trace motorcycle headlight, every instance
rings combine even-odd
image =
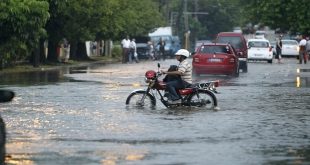
[[[152,82],[154,80],[147,78],[145,78],[145,82],[148,83]]]

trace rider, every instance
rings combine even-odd
[[[186,49],[179,49],[175,54],[176,58],[179,62],[178,68],[177,71],[160,71],[164,74],[171,75],[178,75],[182,78],[167,82],[166,86],[166,90],[169,92],[170,96],[169,98],[168,96],[168,103],[172,104],[176,104],[181,103],[181,98],[179,94],[178,94],[176,90],[186,88],[186,87],[191,85],[192,81],[192,67],[190,63],[185,59],[188,58],[190,54]]]

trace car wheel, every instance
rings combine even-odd
[[[272,60],[268,60],[268,63],[272,63],[273,60],[271,59]]]

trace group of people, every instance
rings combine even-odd
[[[306,64],[309,58],[308,55],[309,57],[310,47],[310,42],[309,37],[302,36],[302,37],[299,43],[299,64],[302,64],[304,61],[304,64]]]
[[[132,38],[131,41],[128,35],[121,41],[122,51],[122,63],[131,63],[134,61],[138,63],[139,62],[139,58],[138,58],[136,42],[135,38]],[[165,48],[166,43],[161,37],[160,40],[154,45],[153,41],[148,41],[148,51],[149,59],[153,60],[157,60],[161,59],[165,60],[166,59]],[[156,51],[156,47],[158,47],[158,51]]]
[[[299,64],[302,64],[304,61],[304,64],[306,64],[309,58],[310,48],[310,42],[309,37],[302,35],[299,42],[299,54],[298,58],[299,60]],[[281,58],[282,60],[281,54],[282,56],[282,36],[281,34],[277,40],[276,47],[276,54],[275,58],[278,59],[278,63],[282,63]]]
[[[135,40],[135,38],[132,38],[131,41],[128,35],[127,34],[126,38],[125,38],[121,41],[122,51],[123,49],[122,56],[123,54],[122,59],[122,63],[132,63],[134,61],[137,63],[139,63],[139,61],[137,53],[137,48]]]

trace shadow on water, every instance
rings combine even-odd
[[[41,71],[27,72],[9,73],[1,74],[0,77],[1,80],[0,85],[8,85],[6,84],[15,85],[28,85],[45,84],[59,82],[68,81],[70,80],[62,75],[64,74],[63,70],[52,70],[50,71]]]
[[[66,77],[65,74],[87,73],[94,73],[92,72],[91,71],[91,67],[87,66],[83,66],[81,67],[65,67],[61,69],[48,70],[38,71],[20,72],[10,73],[4,73],[0,74],[0,85],[19,85],[23,86],[34,85],[42,85],[60,82],[76,82],[81,80],[74,80],[74,79],[70,77]]]

